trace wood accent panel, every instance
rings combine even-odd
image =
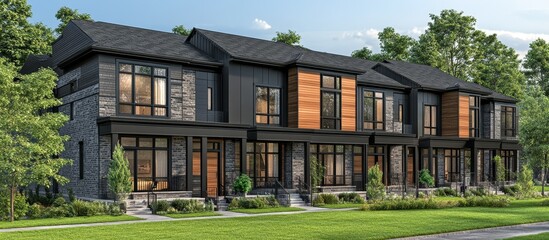
[[[411,155],[410,153],[407,158],[406,169],[407,184],[412,186],[415,185],[414,178],[414,155],[413,151],[411,151]]]
[[[449,92],[442,94],[442,101],[441,108],[442,106],[441,115],[442,115],[441,122],[442,129],[441,134],[443,136],[458,136],[458,116],[459,96],[459,92],[455,91],[453,92]]]
[[[341,129],[345,131],[356,131],[356,83],[355,79],[347,76],[341,78],[342,84],[341,96],[342,102],[341,107],[342,105],[341,114],[342,117],[341,122]]]
[[[469,138],[469,95],[459,95],[459,117],[458,122],[459,122],[458,126],[459,130],[459,137],[462,138]]]
[[[208,196],[215,196],[216,194],[215,190],[217,189],[218,185],[218,168],[219,152],[208,152],[207,155],[207,188]]]
[[[192,167],[193,168],[192,170],[193,176],[200,176],[201,174],[201,163],[200,165],[201,157],[201,153],[199,152],[193,152]]]
[[[320,113],[321,109],[320,102],[320,73],[306,71],[301,69],[299,69],[297,74],[298,78],[297,94],[298,98],[298,119],[297,128],[320,129]]]
[[[297,128],[298,126],[298,79],[297,68],[291,68],[288,72],[288,127]]]

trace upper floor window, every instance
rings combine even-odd
[[[143,115],[152,116],[167,116],[167,69],[133,64],[119,64],[119,91],[118,95],[119,107],[119,112],[123,114]]]
[[[321,107],[322,105],[321,114],[321,129],[341,129],[341,78],[333,76],[321,75]]]
[[[364,91],[364,120],[363,127],[364,129],[383,130],[384,128],[384,95],[382,92]]]
[[[424,125],[423,123],[424,129],[424,135],[437,135],[437,106],[431,105],[424,105],[424,111],[423,115]]]
[[[276,125],[280,124],[280,88],[260,87],[256,87],[256,123],[265,124],[271,124]]]
[[[469,117],[470,137],[479,137],[479,116],[480,102],[479,97],[473,96],[469,96]]]
[[[515,137],[516,135],[516,108],[514,107],[510,107],[502,106],[501,111],[501,122],[502,136],[509,137]]]

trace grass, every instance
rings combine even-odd
[[[325,208],[335,209],[350,208],[358,208],[362,206],[364,204],[354,203],[345,203],[341,204],[328,204],[318,207]]]
[[[542,233],[534,235],[520,236],[521,237],[507,238],[510,240],[542,240],[549,239],[549,232],[545,232],[547,233]]]
[[[275,208],[270,208],[250,209],[240,209],[230,210],[233,212],[243,213],[250,214],[271,213],[276,212],[289,212],[298,211],[302,211],[305,209],[293,207],[277,207]]]
[[[540,206],[540,200],[520,200],[512,202],[508,208],[457,208],[426,210],[368,211],[350,211],[316,212],[297,214],[234,218],[142,223],[83,228],[73,228],[5,233],[0,233],[0,239],[6,240],[11,239],[181,239],[185,238],[198,239],[286,239],[290,238],[305,239],[385,239],[483,228],[545,221],[549,221],[549,207]]]
[[[219,216],[223,215],[216,212],[198,212],[196,213],[183,213],[165,214],[161,216],[164,216],[172,218],[185,218],[200,217]]]
[[[536,191],[540,192],[542,191],[542,187],[541,185],[537,185],[535,186],[534,186]],[[545,191],[546,193],[549,192],[549,185],[546,185],[545,187]]]
[[[0,229],[29,227],[42,226],[69,225],[74,224],[92,223],[107,222],[127,221],[136,220],[142,220],[139,218],[127,215],[115,216],[104,215],[102,216],[79,217],[61,218],[32,219],[28,220],[18,220],[12,223],[13,222],[0,221]]]

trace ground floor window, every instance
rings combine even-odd
[[[328,186],[345,185],[345,180],[344,149],[344,145],[333,145],[311,144],[310,153],[318,159],[319,163],[321,163],[325,168],[323,181],[322,184],[324,186]]]
[[[389,173],[384,169],[386,169],[384,165],[385,152],[385,148],[382,146],[369,146],[368,149],[368,159],[367,164],[368,168],[374,167],[377,164],[381,171],[383,171],[383,183],[387,185],[389,177]]]
[[[505,177],[507,181],[511,181],[516,179],[517,165],[516,160],[515,151],[511,150],[502,150],[501,153],[501,157],[505,167],[506,172]]]
[[[359,146],[354,146],[353,149],[353,185],[356,186],[357,190],[363,190],[365,183],[363,179],[363,169],[364,171],[362,154],[363,152],[363,148]]]
[[[169,139],[167,138],[145,137],[121,137],[120,141],[125,151],[125,156],[128,160],[133,180],[133,187],[134,191],[148,191],[155,186],[157,190],[168,190],[168,167]]]
[[[459,149],[444,149],[444,172],[445,180],[448,182],[458,182],[460,181],[459,173],[460,175],[459,166],[460,168],[459,161]]]
[[[275,186],[276,181],[280,181],[281,172],[283,164],[282,163],[282,159],[280,154],[281,150],[281,146],[277,143],[271,142],[249,142],[247,145],[247,152],[245,164],[246,166],[246,174],[253,180],[255,188],[269,188]]]

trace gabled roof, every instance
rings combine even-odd
[[[93,42],[90,47],[99,50],[105,50],[123,53],[137,54],[154,57],[192,63],[216,65],[220,65],[220,63],[200,51],[190,44],[184,42],[187,37],[172,33],[134,27],[102,22],[98,22],[82,20],[72,20],[72,22],[88,36]]]
[[[24,64],[19,72],[22,74],[29,74],[37,71],[41,68],[54,68],[52,60],[50,56],[48,55],[36,55],[30,54],[27,58]]]
[[[369,69],[365,74],[359,75],[357,77],[357,81],[366,85],[378,86],[382,87],[386,86],[387,87],[393,87],[401,89],[410,88],[407,86],[402,84],[397,81],[377,72],[373,69]]]
[[[294,64],[320,68],[324,68],[355,73],[363,73],[376,63],[370,61],[334,54],[310,50],[299,46],[293,46],[283,43],[231,34],[224,33],[195,28],[189,37],[191,37],[198,32],[215,43],[220,48],[232,57],[236,59],[283,66]]]

